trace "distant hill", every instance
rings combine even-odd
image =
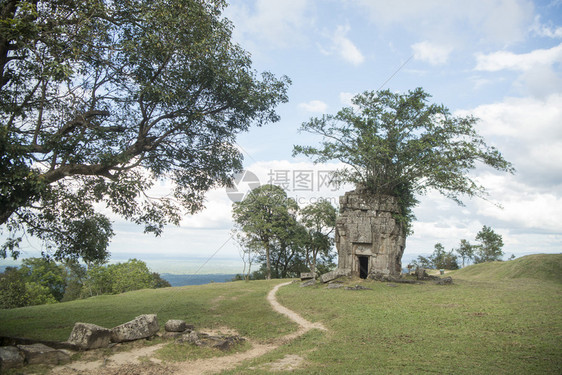
[[[211,283],[219,283],[231,281],[237,275],[233,274],[179,274],[181,275],[175,274],[163,273],[159,275],[167,281],[174,287],[178,286],[195,285],[201,285]]]
[[[523,278],[528,278],[562,283],[562,254],[535,254],[525,256],[514,260],[502,262],[492,262],[484,263],[468,266],[455,272],[455,276],[476,279],[486,279],[493,280]]]

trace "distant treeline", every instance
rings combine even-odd
[[[159,288],[171,286],[169,282],[161,278],[157,272],[151,272],[144,262],[136,259],[131,259],[123,263],[103,265],[91,265],[85,266],[75,261],[60,263],[44,258],[28,258],[23,260],[20,267],[6,267],[4,272],[0,274],[0,308],[12,308],[69,301],[104,294],[116,294],[134,290],[149,288]]]
[[[176,287],[190,285],[201,285],[211,283],[219,283],[232,281],[236,278],[236,274],[176,274],[162,273],[161,277],[169,282],[171,286]]]
[[[494,232],[492,228],[484,225],[482,229],[477,234],[475,239],[479,244],[474,245],[465,239],[461,239],[458,247],[447,252],[441,243],[435,244],[433,253],[429,257],[420,256],[409,264],[408,268],[416,267],[454,270],[460,268],[459,261],[462,261],[462,267],[471,263],[475,264],[493,261],[501,261],[504,254],[502,249],[503,245],[503,240],[502,236]],[[514,258],[513,254],[510,259]]]

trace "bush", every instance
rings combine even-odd
[[[5,309],[27,306],[29,302],[29,297],[26,290],[26,285],[18,271],[17,268],[11,267],[7,267],[4,273],[0,274],[0,308]]]
[[[158,273],[154,273],[150,271],[145,262],[135,259],[131,259],[124,263],[120,263],[103,266],[100,265],[92,266],[88,269],[86,279],[82,288],[82,297],[86,297],[104,294],[117,294],[140,289],[169,287],[171,286],[166,280],[162,279]]]
[[[57,301],[51,293],[49,288],[38,283],[33,282],[25,283],[26,292],[28,297],[27,305],[31,306],[34,305],[38,305],[56,303]]]

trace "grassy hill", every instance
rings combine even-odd
[[[521,278],[525,278],[557,282],[562,283],[562,254],[536,254],[522,257],[511,261],[503,262],[492,262],[473,265],[464,268],[455,272],[454,275],[461,278],[469,278],[475,280],[504,280]]]
[[[268,354],[244,364],[226,374],[261,374],[269,372],[268,364],[290,355],[303,357],[303,362],[291,373],[302,374],[427,374],[561,374],[562,370],[562,287],[560,281],[560,255],[525,257],[517,260],[472,266],[452,274],[455,282],[450,286],[439,286],[429,282],[422,285],[382,283],[357,279],[346,281],[351,285],[359,284],[372,290],[325,289],[324,285],[302,289],[297,283],[281,288],[278,295],[279,302],[313,322],[320,321],[328,328],[328,332],[312,331]],[[66,340],[76,320],[111,327],[145,313],[157,313],[162,326],[167,319],[184,319],[200,328],[228,327],[257,342],[266,343],[296,330],[296,325],[283,316],[273,312],[266,301],[267,292],[281,280],[241,282],[137,291],[114,296],[105,296],[59,304],[0,311],[0,334],[59,340]]]

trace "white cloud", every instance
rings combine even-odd
[[[480,131],[484,136],[494,136],[515,138],[533,145],[538,141],[543,140],[549,141],[562,139],[562,98],[562,94],[548,96],[545,100],[530,98],[507,98],[501,102],[481,105],[469,111],[460,111],[456,113],[462,115],[473,114],[481,120]]]
[[[307,112],[318,113],[324,113],[328,110],[328,105],[325,103],[319,100],[311,100],[313,101],[303,103],[299,103],[298,107],[303,110]]]
[[[451,47],[435,44],[427,41],[423,41],[412,45],[412,49],[414,54],[414,59],[427,62],[432,65],[443,65],[448,61],[449,55],[452,51]]]
[[[340,102],[345,106],[351,106],[353,105],[352,100],[356,95],[357,94],[346,92],[341,92],[339,95]]]
[[[552,94],[561,93],[562,91],[562,78],[561,74],[555,71],[552,66],[538,66],[533,69],[523,72],[515,83],[516,87],[518,86],[529,92],[533,96],[539,98],[545,98]]]
[[[363,54],[347,36],[350,30],[350,26],[342,26],[338,26],[333,34],[328,37],[331,39],[331,46],[327,49],[321,48],[321,51],[325,54],[329,55],[336,54],[346,61],[354,65],[361,65],[365,60]]]
[[[539,66],[549,66],[553,64],[562,62],[562,44],[548,49],[538,49],[528,53],[518,54],[506,51],[500,51],[489,54],[477,54],[476,57],[477,62],[475,70],[480,71],[485,71],[494,72],[503,70],[527,71]]]
[[[313,19],[309,14],[310,0],[287,0],[279,1],[257,0],[253,9],[249,9],[248,6],[235,2],[228,7],[225,12],[225,16],[233,21],[235,25],[234,33],[236,38],[243,40],[248,37],[254,40],[260,40],[266,42],[269,46],[280,47],[288,47],[305,42],[306,37],[306,33],[302,31],[313,23]]]
[[[439,218],[443,221],[414,221],[413,228],[414,233],[407,239],[407,244],[406,251],[410,253],[432,253],[434,243],[441,243],[449,250],[458,246],[461,239],[466,239],[472,241],[478,231],[483,226],[478,221],[473,219],[469,222],[463,222],[457,219],[462,215],[458,217]]]
[[[553,188],[562,191],[562,138],[562,94],[553,94],[543,99],[531,98],[507,98],[503,102],[478,106],[472,110],[457,113],[463,115],[471,113],[480,119],[478,127],[481,134],[486,138],[501,144],[500,150],[508,160],[512,162],[517,170],[518,181],[524,181],[529,191],[553,192]]]
[[[534,191],[524,184],[517,181],[515,177],[506,175],[493,175],[489,174],[479,178],[487,187],[491,195],[501,197],[502,208],[481,200],[476,202],[478,209],[478,214],[497,219],[508,223],[511,228],[526,228],[555,233],[562,233],[562,197],[552,193]]]
[[[472,81],[474,89],[477,90],[478,90],[486,86],[487,86],[491,85],[494,81],[490,79],[483,78],[478,76],[477,76],[470,77],[471,82]]]
[[[488,54],[476,54],[476,66],[473,70],[487,72],[512,71],[518,72],[519,76],[514,80],[514,87],[519,91],[525,94],[530,94],[535,97],[544,98],[552,94],[562,92],[562,77],[558,67],[562,61],[562,44],[548,49],[537,49],[527,53],[517,54],[506,51],[500,51]]]
[[[562,38],[562,27],[556,27],[549,25],[542,24],[540,21],[540,16],[537,15],[535,18],[535,22],[530,30],[536,35],[541,37],[556,38]]]
[[[461,1],[439,0],[397,0],[391,1],[351,0],[356,4],[367,10],[374,22],[379,26],[388,27],[397,25],[425,38],[444,40],[456,40],[468,34],[476,34],[485,42],[508,44],[523,40],[533,20],[534,6],[530,0],[481,0]]]
[[[231,211],[232,202],[227,195],[225,187],[209,191],[206,195],[205,209],[200,212],[193,215],[188,215],[183,218],[180,224],[182,228],[199,229],[206,228],[207,229],[230,229],[231,225],[232,209]]]

